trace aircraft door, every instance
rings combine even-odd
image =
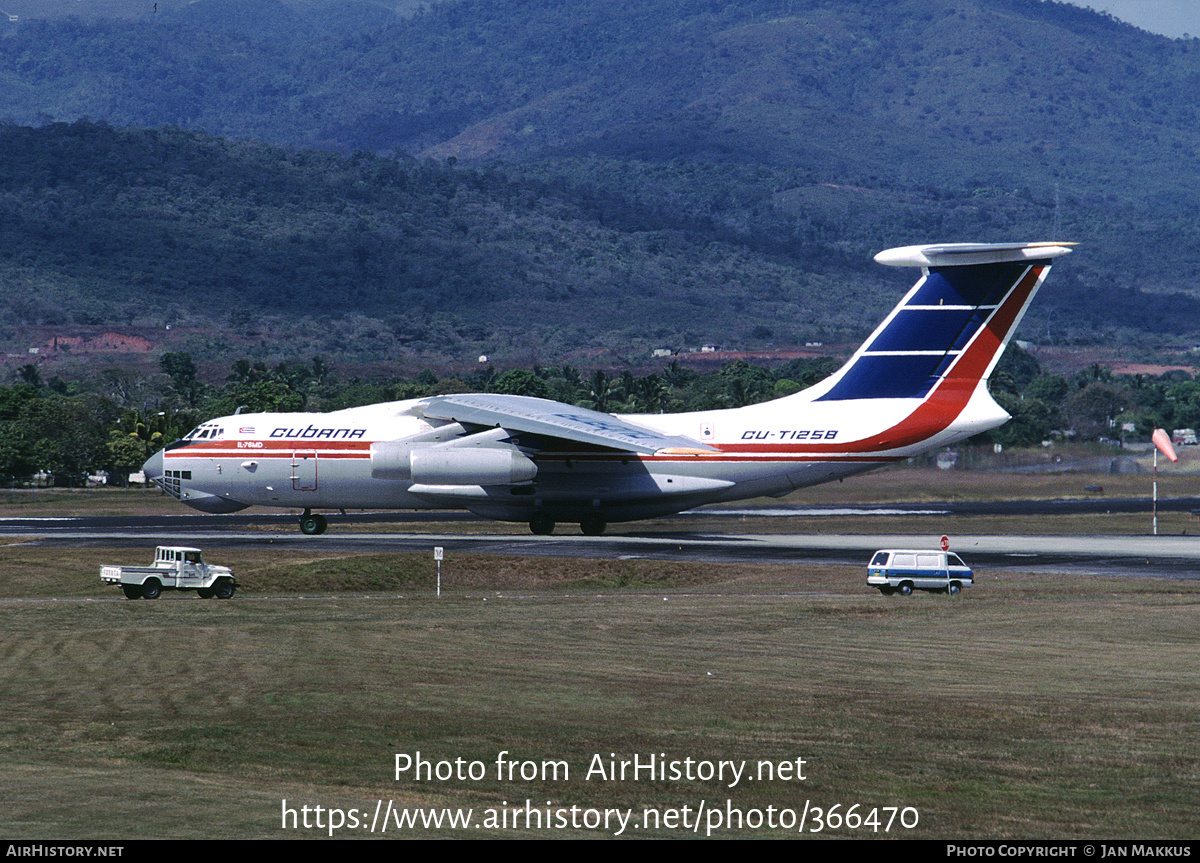
[[[293,452],[292,473],[293,491],[315,491],[318,487],[318,460],[316,451],[297,451]]]

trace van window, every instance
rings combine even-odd
[[[951,553],[947,555],[949,566],[964,567],[966,566],[963,562],[956,554]]]
[[[888,556],[888,552],[878,551],[874,556],[869,565],[869,566],[882,567],[887,564]]]
[[[898,553],[893,556],[892,565],[896,567],[915,567],[916,563],[916,556],[911,553]]]
[[[940,568],[941,559],[939,554],[919,554],[917,557],[917,564],[918,568],[927,569],[936,569]]]

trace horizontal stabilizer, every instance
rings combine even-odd
[[[890,249],[878,253],[874,258],[878,263],[890,266],[910,266],[933,267],[958,266],[1051,259],[1071,252],[1073,243],[1059,243],[1042,242],[1038,243],[988,244],[964,243],[909,246]]]

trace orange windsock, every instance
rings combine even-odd
[[[1159,428],[1154,430],[1151,439],[1155,446],[1172,462],[1177,462],[1178,458],[1175,452],[1169,436],[1164,429]]]

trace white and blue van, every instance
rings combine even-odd
[[[974,585],[974,572],[954,553],[938,551],[901,549],[897,550],[879,550],[873,556],[868,566],[868,585],[878,588],[885,595],[896,593],[907,596],[915,589],[956,594],[964,587]]]

